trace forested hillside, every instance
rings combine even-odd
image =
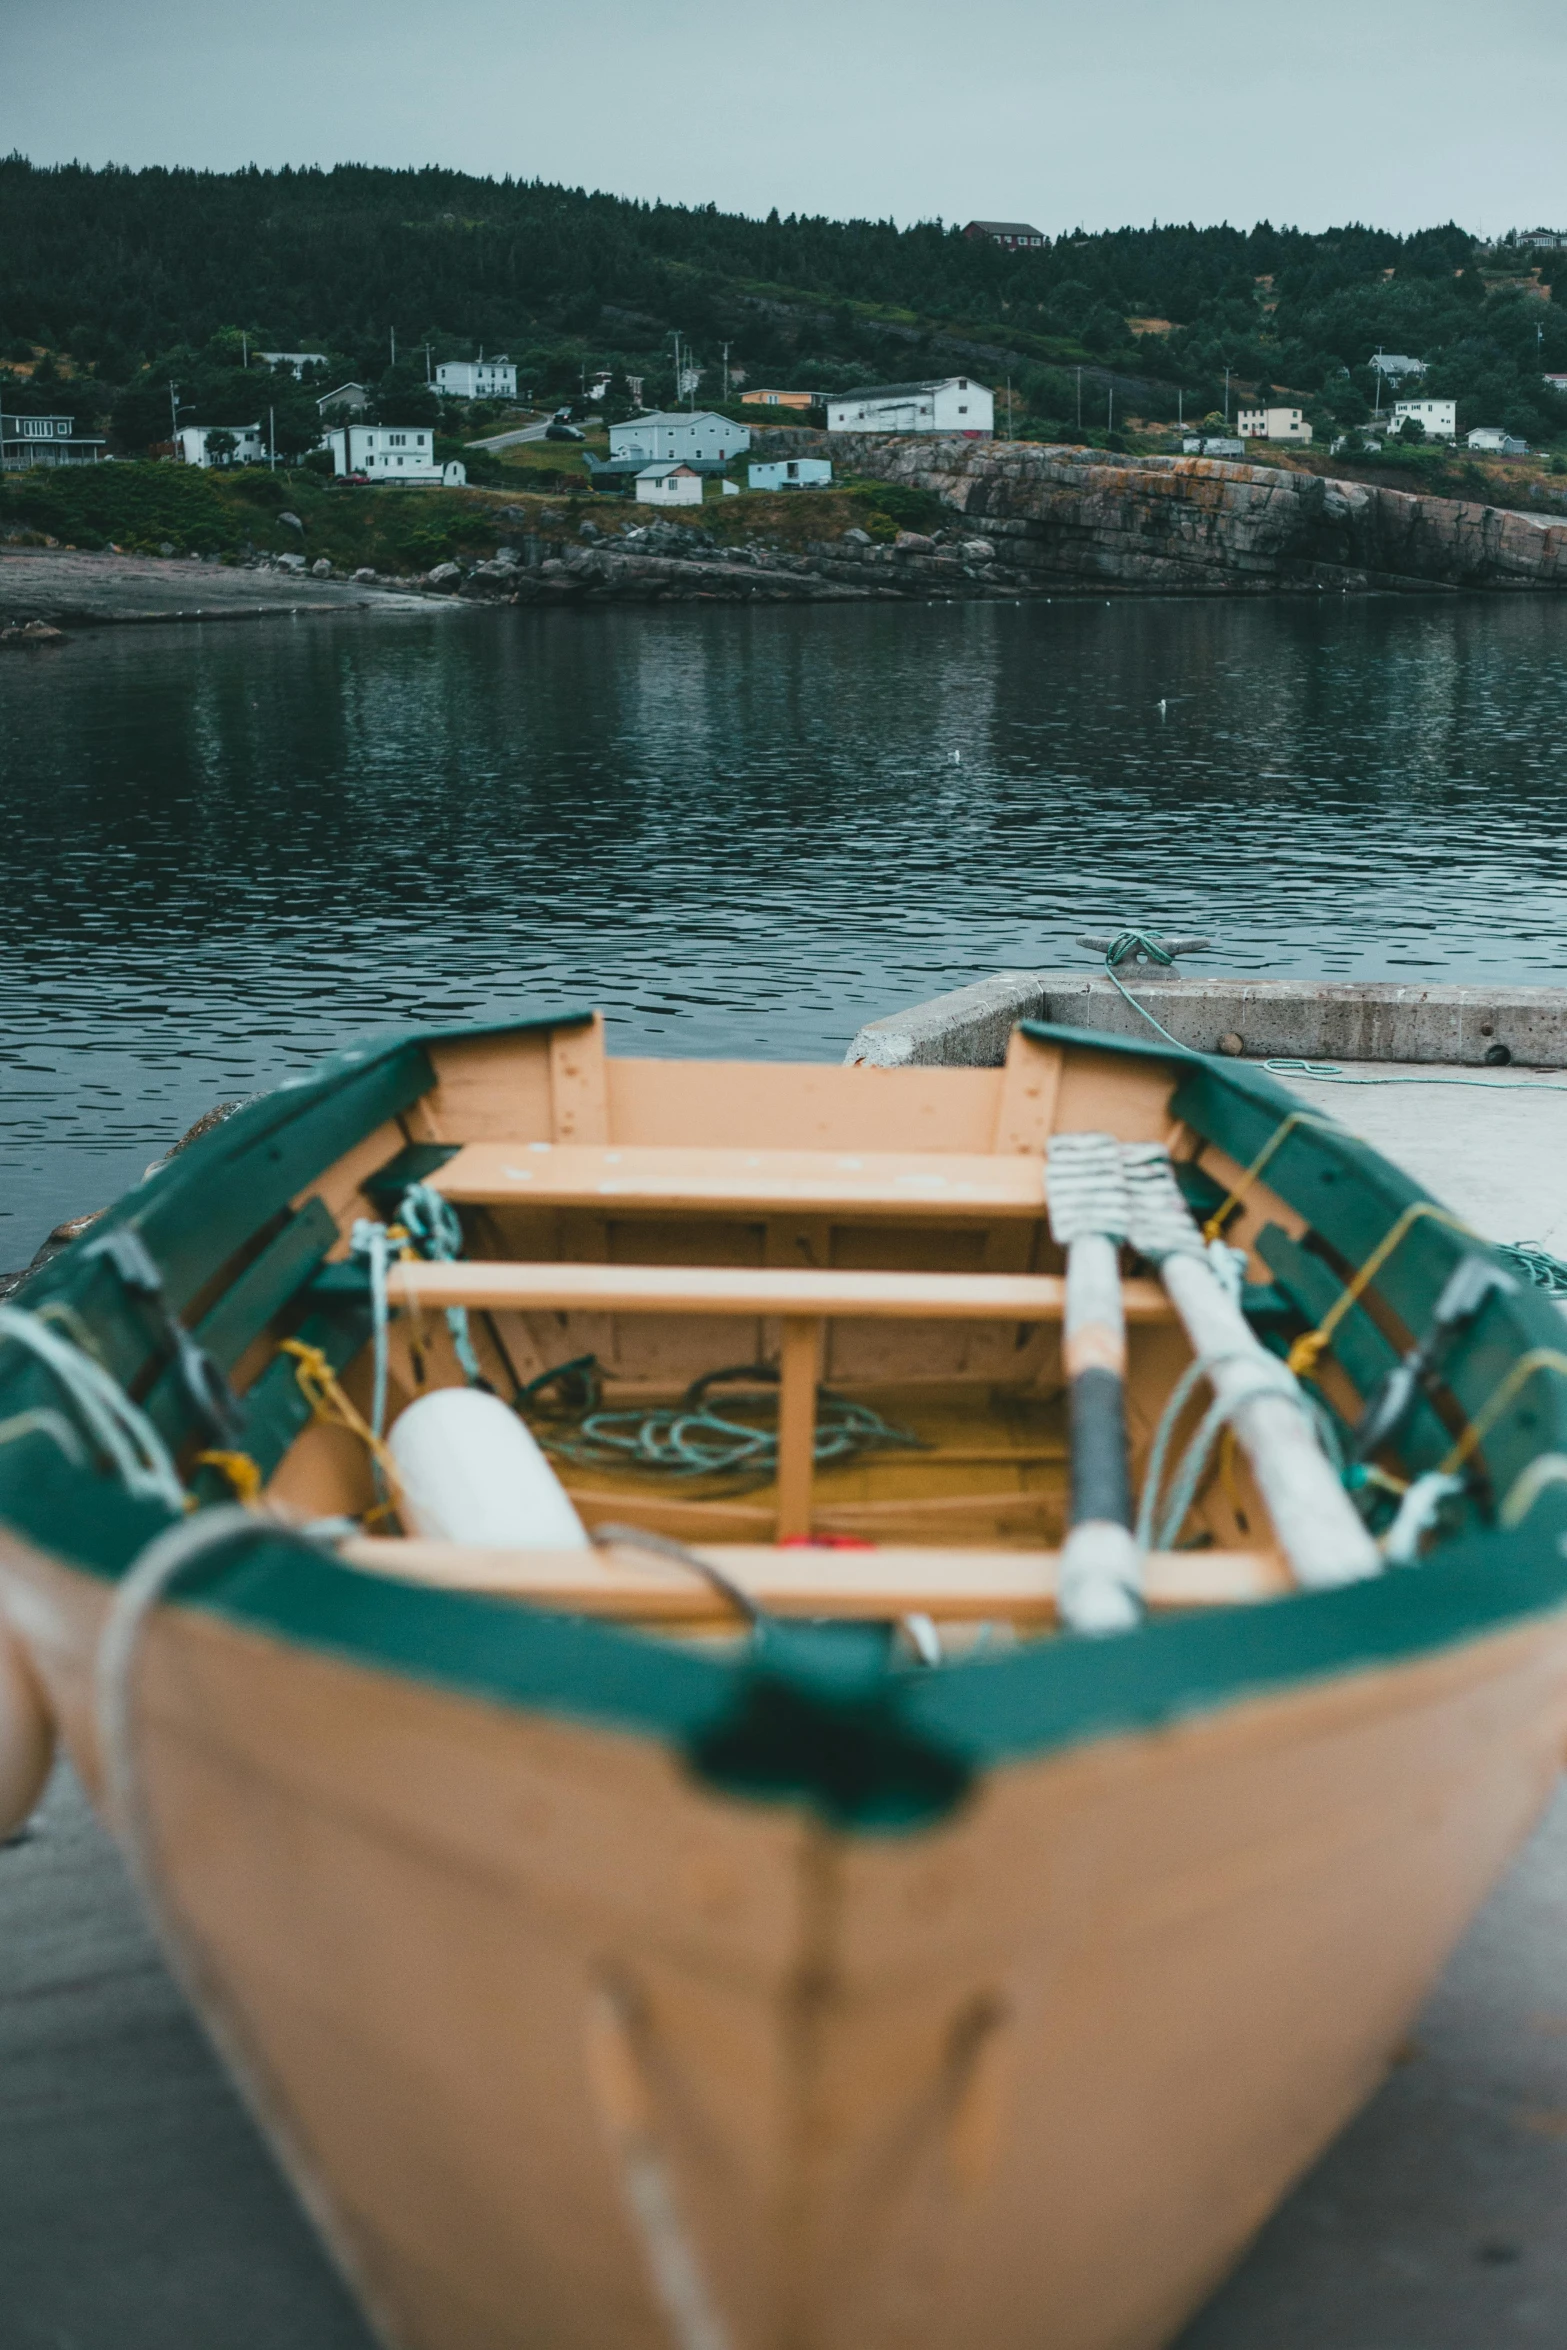
[[[644,376],[648,398],[672,398],[672,333],[693,347],[705,399],[718,392],[722,347],[751,384],[830,389],[968,366],[998,384],[1011,377],[1020,427],[1077,432],[1103,438],[1112,388],[1118,417],[1204,413],[1221,405],[1226,366],[1233,386],[1288,391],[1325,427],[1362,422],[1376,387],[1367,362],[1379,345],[1429,361],[1423,390],[1460,396],[1460,425],[1498,422],[1538,443],[1567,429],[1567,405],[1542,379],[1567,367],[1567,322],[1532,256],[1509,245],[1486,250],[1451,223],[1404,239],[1380,231],[1170,226],[1068,235],[1014,255],[948,228],[771,216],[766,221],[430,169],[204,173],[36,168],[15,157],[0,164],[0,366],[7,405],[68,406],[110,428],[122,449],[141,449],[169,433],[171,380],[182,420],[257,405],[260,391],[231,377],[256,346],[325,351],[332,380],[351,375],[371,385],[392,420],[423,407],[426,359],[507,350],[540,399],[575,393],[586,369],[608,367]]]

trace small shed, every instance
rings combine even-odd
[[[700,504],[703,494],[703,476],[685,463],[666,463],[647,464],[635,477],[635,497],[637,502],[664,505]]]
[[[1502,427],[1482,426],[1472,429],[1466,436],[1467,447],[1472,451],[1511,455],[1523,455],[1528,453],[1528,444],[1523,439],[1509,435]]]
[[[824,458],[799,457],[752,461],[748,469],[750,489],[757,490],[830,486],[833,477],[831,461]]]

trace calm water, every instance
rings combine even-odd
[[[1231,971],[1560,978],[1567,916],[1567,601],[1321,600],[1306,605],[1058,604],[1043,607],[454,613],[113,632],[0,664],[0,802],[7,909],[0,988],[0,1266],[22,1262],[50,1222],[108,1198],[210,1102],[263,1086],[343,1040],[389,1022],[490,1017],[527,1002],[603,1005],[622,1050],[836,1058],[861,1020],[1001,965],[1083,962],[1072,933],[1133,918],[1213,930]]]

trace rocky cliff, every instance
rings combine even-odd
[[[604,507],[571,538],[523,538],[486,564],[443,564],[428,580],[438,590],[536,603],[648,600],[842,601],[1018,598],[1078,591],[1235,594],[1326,590],[1567,588],[1567,521],[1265,466],[1181,457],[1119,457],[1072,446],[792,433],[767,439],[831,454],[839,476],[872,477],[933,493],[951,518],[931,534],[902,531],[888,542],[855,527],[794,552],[758,543],[717,544],[698,520],[644,519],[647,509]]]
[[[930,490],[995,546],[997,566],[1027,589],[1096,585],[1172,592],[1347,588],[1561,587],[1567,584],[1567,521],[1265,466],[1188,457],[1122,457],[1071,447],[939,439],[831,436],[838,468]]]

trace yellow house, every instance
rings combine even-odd
[[[1313,437],[1311,426],[1305,421],[1300,407],[1243,407],[1237,414],[1237,430],[1242,438],[1309,445]]]

